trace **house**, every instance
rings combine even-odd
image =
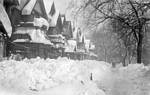
[[[0,4],[0,57],[5,57],[9,55],[9,42],[8,44],[9,40],[9,39],[12,34],[12,28],[11,23],[6,11],[5,10],[5,9],[2,2]]]
[[[76,60],[81,60],[85,59],[86,54],[85,43],[85,38],[80,29],[81,28],[76,28],[72,34],[70,32],[70,34],[68,33],[70,35],[71,34],[72,36],[72,38],[68,40],[67,41],[67,47],[65,49],[65,53],[64,53],[66,57]]]
[[[20,54],[24,57],[31,58],[37,57],[38,56],[43,58],[50,57],[51,55],[51,48],[53,48],[53,43],[51,43],[51,42],[46,34],[48,30],[49,26],[49,18],[48,18],[50,10],[49,12],[50,7],[51,9],[50,3],[51,5],[54,4],[50,1],[52,0],[19,0],[19,5],[14,9],[18,10],[18,13],[20,17],[17,23],[15,21],[17,20],[14,20],[15,26],[15,28],[12,34],[11,39],[13,44],[11,46],[11,52],[15,54],[19,53]],[[11,11],[13,12],[15,11]],[[11,13],[13,14],[15,13]]]
[[[63,26],[66,21],[66,17],[65,14],[61,14],[61,19]]]
[[[3,34],[1,32],[0,34],[0,59],[4,57],[6,57],[6,45],[7,45]]]
[[[77,51],[80,52],[85,52],[85,37],[82,32],[80,28],[78,28],[76,35],[77,47]]]
[[[7,42],[6,31],[2,23],[0,21],[0,59],[2,59],[2,58],[7,56],[8,55],[7,48],[8,50],[7,46]]]
[[[50,26],[49,24],[49,29],[47,35],[53,35],[62,34],[63,28],[62,21],[61,20],[61,16],[58,10],[56,10],[54,14],[50,17],[51,19],[50,23],[49,21]]]
[[[67,44],[64,51],[64,57],[68,57],[70,59],[76,59],[76,57],[75,52],[77,47],[77,43],[76,40],[70,39],[71,40],[67,40]]]
[[[48,15],[49,19],[49,28],[47,33],[45,34],[47,35],[49,39],[54,45],[53,51],[55,51],[55,54],[61,56],[63,56],[64,48],[66,44],[66,38],[62,35],[63,31],[63,27],[61,15],[59,11],[59,10],[56,9],[54,2],[53,2],[49,12],[49,17]]]
[[[53,3],[52,10],[51,12],[50,10],[50,19],[51,19],[49,23],[49,28],[47,34],[49,39],[54,45],[53,51],[55,51],[55,54],[59,56],[63,56],[64,49],[65,43],[66,45],[66,40],[64,36],[62,34],[62,30],[63,32],[62,27],[63,29],[61,18],[61,16],[58,10],[56,10],[54,5]]]
[[[49,0],[20,0],[18,8],[20,11],[20,17],[21,17],[18,22],[14,30],[14,32],[11,38],[12,38],[13,42],[15,39],[15,41],[19,39],[25,39],[29,41],[29,42],[33,42],[46,43],[44,44],[49,43],[50,45],[50,41],[47,39],[46,34],[47,31],[49,26],[48,20],[48,16],[45,5],[44,5],[45,3],[44,2]],[[15,24],[15,21],[14,22]]]
[[[7,31],[4,33],[10,37],[12,33],[12,28],[11,23],[6,11],[5,10],[5,9],[1,3],[0,6],[0,18],[1,26],[2,24],[5,30]],[[3,32],[5,31],[0,31]]]
[[[65,21],[64,19],[63,24],[63,31],[62,35],[66,37],[67,40],[71,39],[72,38],[73,38],[72,30],[72,26],[71,21]]]

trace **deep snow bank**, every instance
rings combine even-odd
[[[96,82],[100,83],[100,85],[103,85],[109,81],[111,73],[110,69],[110,65],[108,63],[95,61],[86,60],[82,61],[77,61],[69,60],[65,58],[60,58],[56,60],[52,59],[48,59],[44,60],[44,59],[37,58],[35,59],[26,59],[22,61],[9,60],[1,62],[0,63],[0,95],[105,95],[105,93],[100,89],[98,87],[95,83]]]
[[[125,67],[120,67],[116,68],[112,71],[113,73],[114,78],[115,78],[112,85],[114,86],[112,87],[109,95],[150,95],[150,80],[149,82],[150,78],[150,66],[145,66],[142,64],[130,64],[129,66]]]

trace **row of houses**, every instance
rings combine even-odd
[[[72,22],[67,20],[65,14],[61,14],[57,8],[56,9],[55,4],[53,0],[6,0],[4,1],[2,0],[1,3],[4,12],[1,12],[3,15],[7,13],[9,21],[8,22],[6,28],[1,18],[2,25],[0,26],[4,27],[4,33],[8,39],[3,41],[2,47],[5,46],[3,49],[7,49],[5,53],[7,54],[5,55],[14,54],[18,54],[24,57],[30,58],[34,58],[38,56],[44,58],[56,58],[60,56],[63,57],[68,57],[68,58],[81,60],[82,59],[96,58],[96,55],[91,51],[94,49],[94,45],[88,40],[86,39],[81,30],[81,29],[72,25]],[[6,38],[2,34],[1,38]],[[8,25],[11,23],[10,27]],[[8,43],[5,45],[3,44]],[[4,19],[3,16],[2,19]]]

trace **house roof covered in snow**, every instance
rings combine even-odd
[[[62,24],[64,24],[65,20],[66,22],[66,17],[64,13],[63,15],[61,15]]]
[[[63,35],[71,37],[73,36],[72,31],[72,26],[71,21],[65,21],[63,25]]]
[[[52,0],[43,0],[45,7],[46,13],[49,14],[51,10],[53,5],[54,5],[54,1]]]
[[[26,1],[26,5],[25,3],[23,10],[22,8],[22,15],[30,15],[37,1],[38,0],[31,0],[27,2]]]
[[[60,13],[57,9],[55,13],[53,14],[55,15],[50,16],[52,15],[49,15],[50,20],[49,23],[50,27],[55,27],[57,25],[57,21],[59,17]]]
[[[0,20],[4,27],[9,37],[11,36],[12,32],[12,28],[10,20],[5,10],[5,9],[1,3],[0,6]]]
[[[68,42],[67,40],[68,44],[65,48],[65,52],[74,52],[75,49],[77,45],[77,42],[74,40],[68,40]]]
[[[22,15],[31,15],[31,14],[34,9],[34,13],[35,12],[42,16],[43,17],[47,18],[48,20],[48,15],[51,10],[53,4],[53,0],[19,0],[19,7],[18,7],[21,11],[22,9]]]
[[[14,34],[28,34],[29,35],[31,39],[30,42],[37,43],[49,44],[52,45],[52,44],[46,35],[45,32],[39,29],[31,28],[27,28],[21,27],[17,29]],[[15,40],[13,41],[15,42],[17,42],[22,41],[20,42],[25,41],[29,41],[25,39],[17,39]]]

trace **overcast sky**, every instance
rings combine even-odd
[[[70,0],[54,0],[56,7],[61,13],[66,13],[66,9],[68,6],[68,4]]]
[[[68,7],[71,0],[54,0],[56,8],[60,11],[61,14],[65,14],[66,16],[66,17],[67,20],[71,20],[71,17],[69,12],[71,12],[67,10]]]
[[[73,20],[71,16],[71,11],[68,9],[67,9],[69,5],[70,2],[74,0],[54,0],[56,8],[57,9],[59,10],[61,14],[62,14],[62,13],[66,15],[66,19],[73,22]],[[78,27],[79,25],[82,30],[82,24],[81,26],[80,21],[79,21],[75,23],[79,23],[77,25]],[[85,33],[86,37],[89,33]],[[81,0],[76,0],[79,1]]]

